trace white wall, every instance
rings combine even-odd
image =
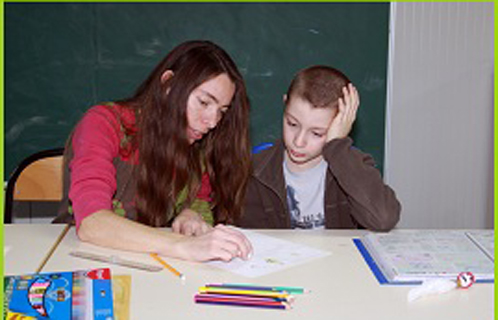
[[[385,180],[395,189],[403,207],[399,228],[491,228],[493,224],[493,86],[494,68],[493,3],[399,3],[391,3],[390,65],[388,91]]]

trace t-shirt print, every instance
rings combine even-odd
[[[300,202],[296,198],[296,193],[294,187],[287,185],[287,200],[290,213],[291,228],[305,229],[324,228],[325,222],[324,218],[324,214],[320,211],[314,213],[312,212],[308,214],[302,214],[299,206]]]

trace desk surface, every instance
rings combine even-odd
[[[4,275],[17,274],[34,273],[45,256],[63,230],[65,225],[48,224],[44,225],[16,224],[4,225]]]
[[[201,263],[194,263],[171,259],[166,260],[188,276],[185,284],[167,271],[153,273],[71,257],[68,253],[73,250],[84,250],[153,264],[157,264],[148,255],[106,249],[79,242],[72,228],[42,271],[61,271],[101,267],[110,267],[113,274],[132,274],[132,283],[130,313],[132,319],[256,319],[261,320],[278,318],[291,319],[396,319],[413,320],[426,319],[494,319],[494,284],[478,284],[467,290],[458,290],[409,303],[406,298],[411,286],[380,286],[353,245],[352,238],[362,235],[361,231],[335,230],[313,231],[270,230],[260,231],[265,234],[306,245],[330,252],[328,256],[283,271],[252,279],[247,278]],[[293,309],[288,311],[201,305],[193,303],[193,296],[201,285],[218,282],[242,282],[272,285],[300,286],[312,290],[310,294],[297,296]],[[32,237],[41,237],[45,240],[48,234],[58,236],[51,225],[27,225],[21,226],[5,226],[5,244],[20,243],[21,230],[26,244],[26,250],[47,246],[41,241],[26,241]],[[4,270],[15,273],[34,270],[43,257],[29,270],[23,266],[25,258],[20,249],[8,251]]]

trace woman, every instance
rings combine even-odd
[[[188,260],[201,261],[216,259],[228,261],[236,257],[247,258],[252,250],[249,242],[242,233],[220,224],[213,228],[212,223],[230,223],[240,213],[250,165],[250,145],[248,137],[249,104],[243,79],[233,61],[223,49],[208,41],[190,41],[177,46],[160,62],[131,98],[91,108],[77,126],[66,146],[68,200],[63,211],[73,213],[79,239],[99,245],[132,251],[149,252]],[[173,234],[154,228],[172,225]],[[57,221],[65,220],[62,215]]]

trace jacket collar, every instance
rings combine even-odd
[[[255,155],[253,159],[254,163],[254,169],[253,174],[255,178],[259,180],[264,184],[273,189],[275,192],[285,194],[285,182],[283,172],[284,148],[283,141],[280,139],[276,141],[274,146]]]

